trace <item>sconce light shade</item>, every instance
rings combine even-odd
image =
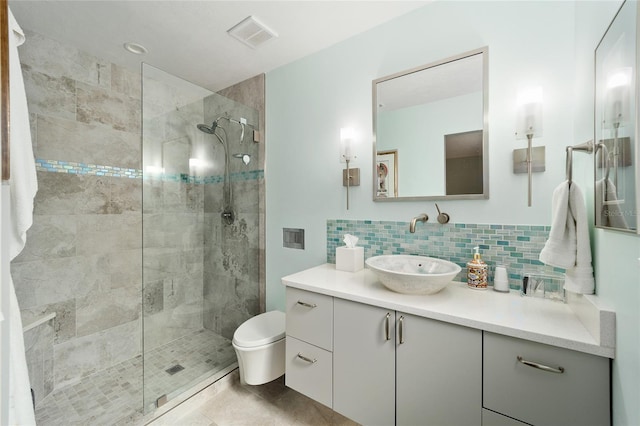
[[[349,127],[345,128],[340,128],[340,162],[353,161],[358,158],[355,152],[355,146],[356,141],[355,132],[352,128]]]
[[[522,90],[518,93],[516,127],[516,139],[524,139],[528,137],[538,137],[542,136],[542,110],[543,96],[541,87],[535,87]]]
[[[632,67],[623,67],[615,70],[610,73],[607,78],[606,86],[603,127],[608,128],[620,127],[624,125],[625,121],[629,119],[630,111],[630,91],[632,71]]]

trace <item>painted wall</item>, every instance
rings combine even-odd
[[[489,105],[490,199],[485,201],[443,201],[438,204],[457,223],[484,223],[550,225],[551,192],[565,177],[565,146],[593,139],[593,53],[596,45],[620,5],[619,1],[591,2],[437,2],[316,54],[268,73],[267,78],[267,309],[284,309],[284,290],[280,282],[282,276],[326,261],[326,219],[356,219],[406,221],[424,211],[435,219],[435,206],[425,202],[377,203],[372,202],[371,129],[371,79],[483,46],[489,46]],[[591,228],[597,291],[618,313],[617,359],[613,362],[613,416],[616,425],[640,425],[640,386],[639,275],[640,239],[636,236]],[[518,88],[539,84],[544,89],[544,135],[534,140],[534,146],[545,145],[547,152],[546,172],[533,175],[533,207],[526,207],[526,176],[512,174],[512,149],[525,147],[522,141],[515,141],[515,104]],[[347,211],[338,158],[339,128],[349,125],[360,130],[359,163],[362,185],[351,189],[351,209]],[[592,156],[575,154],[573,177],[586,194],[589,214],[593,215],[593,177]],[[282,248],[282,227],[306,228],[305,251]]]
[[[481,130],[483,126],[482,103],[482,91],[417,106],[385,112],[380,112],[378,117],[377,142],[377,151],[398,150],[398,170],[399,196],[441,195],[445,193],[445,135],[475,130]],[[369,180],[369,174],[364,177]]]
[[[438,206],[451,215],[453,223],[472,223],[550,225],[551,191],[564,179],[564,147],[575,142],[573,135],[574,4],[570,2],[435,2],[417,11],[267,74],[267,283],[267,309],[284,308],[284,292],[279,279],[285,275],[326,261],[326,219],[333,218],[407,221],[423,211],[436,218],[434,203],[418,202],[376,203],[372,201],[371,82],[375,78],[489,45],[489,135],[490,199],[478,201],[441,201]],[[534,204],[527,208],[527,176],[512,174],[512,150],[527,145],[514,137],[517,91],[529,85],[542,85],[544,92],[544,136],[534,140],[534,145],[547,145],[547,171],[533,176]],[[339,128],[352,125],[360,134],[357,167],[361,167],[361,186],[351,189],[351,209],[347,211],[339,158]],[[305,228],[306,250],[282,248],[282,227]]]

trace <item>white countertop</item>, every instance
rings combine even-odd
[[[519,292],[501,293],[490,289],[483,291],[468,289],[465,283],[453,282],[437,294],[424,296],[408,295],[393,292],[382,285],[372,271],[368,269],[353,273],[336,270],[334,264],[325,264],[281,278],[282,283],[287,286],[412,314],[491,332],[610,358],[614,358],[615,351],[613,347],[605,346],[588,330],[568,304],[550,300],[521,296]]]

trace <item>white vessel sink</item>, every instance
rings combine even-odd
[[[407,255],[384,255],[367,258],[366,265],[375,272],[382,284],[389,289],[398,293],[424,295],[437,293],[445,287],[461,271],[461,267],[454,263],[445,260],[423,256]]]

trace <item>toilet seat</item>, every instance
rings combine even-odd
[[[233,345],[245,348],[256,347],[275,342],[285,337],[285,313],[278,311],[270,311],[251,318],[246,321],[236,329],[233,338]]]

